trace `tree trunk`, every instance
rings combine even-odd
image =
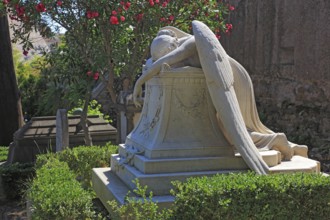
[[[0,15],[0,104],[0,146],[9,146],[10,142],[12,142],[14,132],[22,126],[24,122],[23,121],[21,102],[17,85],[16,77],[14,68],[11,43],[8,23],[7,16]]]
[[[86,146],[91,146],[93,145],[92,140],[92,138],[89,130],[88,119],[87,120],[88,114],[88,107],[90,100],[90,93],[91,92],[87,91],[85,97],[85,101],[82,114],[81,115],[81,120],[80,122],[83,130],[85,143]]]

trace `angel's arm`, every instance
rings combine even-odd
[[[160,72],[161,68],[161,66],[165,63],[171,66],[172,65],[176,63],[180,62],[196,54],[197,52],[195,41],[195,38],[192,36],[188,39],[180,46],[166,55],[162,57],[153,63],[151,67],[147,69],[147,70],[137,81],[134,88],[133,98],[136,105],[139,105],[136,101],[142,90],[141,88],[144,83]]]

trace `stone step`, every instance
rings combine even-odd
[[[172,186],[171,182],[177,180],[182,182],[186,180],[187,178],[192,177],[207,176],[211,176],[220,173],[226,174],[224,173],[240,172],[248,170],[248,168],[240,170],[235,169],[227,170],[205,171],[183,172],[167,173],[163,173],[145,174],[140,171],[134,167],[126,164],[120,164],[118,160],[111,160],[111,169],[130,189],[134,189],[136,187],[133,182],[136,178],[142,186],[148,186],[148,192],[152,191],[154,195],[168,195]]]
[[[111,170],[111,168],[94,168],[92,172],[92,182],[93,188],[97,196],[101,201],[107,210],[111,213],[111,209],[108,202],[112,200],[116,200],[122,206],[125,202],[125,197],[128,196],[133,197],[137,199],[142,199],[133,193],[131,191],[126,184],[121,181]],[[169,208],[173,204],[175,197],[170,195],[165,195],[163,196],[153,196],[152,201],[158,203],[160,208]]]
[[[270,173],[278,173],[297,172],[318,173],[322,172],[321,171],[320,166],[320,162],[318,161],[307,158],[300,156],[293,156],[291,160],[289,161],[283,161],[279,164],[273,167],[270,167]]]
[[[231,157],[201,157],[187,158],[149,159],[141,155],[136,154],[128,160],[124,162],[132,165],[144,174],[165,173],[185,172],[206,171],[229,170],[237,169],[242,170],[248,169],[247,165],[239,154]],[[271,167],[276,165],[280,163],[281,154],[277,151],[271,150],[273,151],[266,151],[260,152],[263,158],[267,165]],[[116,160],[119,164],[121,160],[125,160],[117,154],[112,156],[112,161]],[[121,152],[121,155],[128,155],[127,152]],[[121,151],[124,151],[123,147]]]
[[[234,154],[233,148],[229,146],[220,146],[216,145],[212,146],[204,146],[198,142],[193,142],[191,143],[181,143],[174,147],[172,146],[164,147],[163,145],[162,149],[153,150],[152,154],[151,152],[145,151],[142,153],[148,158],[152,158],[156,159],[163,158],[176,158],[199,157],[207,157],[220,156],[224,157],[231,156]],[[138,147],[127,146],[124,144],[119,144],[119,155],[126,157],[127,152],[133,151],[137,151]],[[143,146],[140,146],[140,149],[143,149]],[[138,144],[133,144],[136,146]]]
[[[133,189],[136,187],[132,180],[138,179],[142,186],[147,185],[149,190],[149,191],[153,191],[154,195],[163,195],[168,194],[172,186],[171,182],[176,180],[183,181],[190,177],[207,176],[211,176],[219,173],[240,172],[248,170],[246,166],[242,169],[230,169],[208,170],[199,171],[197,167],[190,169],[194,171],[192,171],[165,173],[154,173],[150,174],[142,172],[135,167],[127,164],[122,164],[118,159],[114,158],[111,162],[111,167],[114,173],[124,182],[129,186],[129,188]],[[294,156],[291,161],[285,161],[277,165],[270,168],[270,173],[297,172],[311,172],[320,173],[320,166],[319,162],[306,158],[299,156]],[[167,169],[174,170],[177,165],[175,163],[173,166]]]
[[[202,172],[188,172],[167,174],[169,173],[161,174],[144,174],[133,167],[128,165],[116,166],[117,160],[112,163],[112,169],[108,168],[94,168],[92,177],[93,187],[97,195],[108,210],[110,211],[107,201],[114,199],[121,204],[124,204],[124,198],[135,186],[132,181],[137,178],[142,186],[148,184],[148,189],[154,193],[153,200],[158,202],[160,207],[163,208],[169,207],[174,201],[174,197],[169,194],[169,190],[172,186],[171,181],[176,180],[183,181],[189,177],[204,176],[211,176],[220,173],[239,172],[239,170],[233,171],[229,170]],[[291,161],[285,161],[275,166],[270,168],[270,173],[304,172],[309,172],[320,173],[320,162],[299,156],[294,156]],[[130,193],[130,196],[135,197],[135,193]]]
[[[188,158],[181,158],[159,159],[147,159],[146,157],[139,155],[135,155],[130,164],[132,165],[141,172],[145,174],[168,173],[186,172],[207,171],[227,170],[232,169],[248,169],[247,165],[242,158],[236,157],[210,157]],[[121,158],[118,154],[116,155],[112,155],[111,160],[120,162]]]

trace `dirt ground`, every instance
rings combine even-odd
[[[0,202],[0,220],[27,220],[26,205],[24,204],[20,201],[11,201],[9,202]]]

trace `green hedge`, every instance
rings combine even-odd
[[[196,178],[190,179],[185,183],[175,183],[176,191],[176,198],[173,215],[177,219],[229,219],[233,220],[238,219],[324,219],[329,219],[330,211],[330,177],[325,177],[320,175],[303,173],[293,174],[259,175],[252,173],[243,173],[239,174],[219,175],[210,178]]]
[[[313,174],[282,174],[262,176],[249,173],[217,175],[213,177],[191,178],[185,183],[174,182],[176,200],[172,210],[160,211],[156,205],[149,202],[142,203],[133,199],[125,206],[113,206],[115,212],[119,216],[130,216],[136,219],[228,219],[232,220],[239,219],[328,219],[330,212],[330,178]],[[82,219],[93,215],[91,207],[91,195],[89,189],[91,169],[95,167],[110,166],[110,155],[117,152],[117,146],[107,146],[105,147],[80,147],[66,150],[56,154],[48,154],[39,156],[37,162],[37,173],[41,172],[43,178],[38,177],[34,182],[29,195],[32,202],[39,205],[34,205],[34,214],[39,213],[40,218],[51,219],[55,218],[62,219]],[[150,200],[145,195],[145,189],[140,188],[135,193],[141,195],[144,201]],[[80,181],[85,186],[86,192],[76,180]],[[78,213],[85,213],[85,216],[78,216]],[[69,184],[61,185],[63,181]]]
[[[4,161],[8,161],[7,160],[8,155],[9,147],[4,146],[0,146],[0,162]]]
[[[5,198],[9,200],[19,199],[23,197],[25,193],[29,186],[30,182],[33,178],[35,174],[34,164],[30,163],[26,163],[22,164],[15,163],[15,164],[8,165],[4,165],[0,166],[1,185],[2,187]]]
[[[93,210],[92,198],[94,194],[91,190],[91,180],[92,168],[99,167],[110,166],[110,156],[118,151],[118,146],[107,145],[102,147],[96,146],[81,146],[71,149],[67,149],[58,153],[51,153],[38,155],[36,165],[36,177],[33,181],[32,185],[28,192],[28,198],[31,202],[32,206],[32,219],[102,219],[102,215],[97,215]]]
[[[118,152],[118,147],[114,145],[107,145],[102,147],[98,146],[81,146],[59,152],[55,154],[51,153],[50,154],[38,155],[36,166],[38,168],[44,164],[51,158],[57,158],[61,161],[66,162],[71,170],[75,173],[77,180],[82,184],[85,189],[91,190],[91,181],[92,169],[96,167],[109,167],[110,165],[111,154],[114,154]]]
[[[28,192],[28,199],[31,203],[32,215],[32,219],[90,219],[94,217],[94,214],[92,210],[92,200],[89,193],[82,188],[78,181],[75,180],[75,174],[71,171],[66,163],[62,162],[55,158],[51,158],[39,169],[36,172],[36,177],[33,182],[31,187]]]

